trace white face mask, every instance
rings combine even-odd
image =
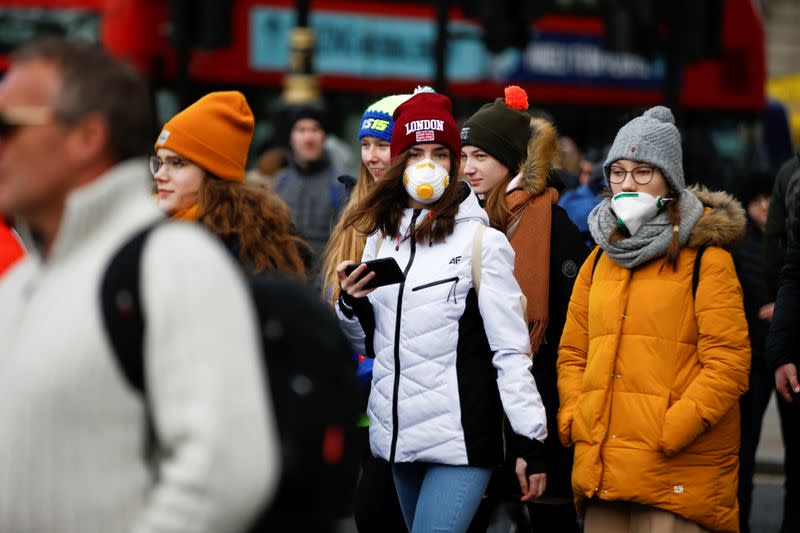
[[[664,199],[661,197],[655,197],[646,193],[626,192],[621,192],[613,197],[611,201],[612,208],[618,219],[618,223],[625,226],[632,237],[645,224],[653,219],[664,206],[669,199]]]
[[[424,204],[430,204],[440,199],[449,183],[449,173],[443,166],[429,159],[424,159],[405,168],[403,182],[406,190],[410,197]]]

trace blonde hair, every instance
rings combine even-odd
[[[361,259],[366,242],[367,236],[352,226],[345,226],[344,221],[356,210],[356,206],[362,201],[375,186],[375,181],[362,160],[356,183],[348,202],[341,214],[338,221],[331,234],[325,253],[321,275],[323,296],[332,306],[338,298],[340,289],[336,271],[337,265],[346,260],[351,260],[357,262]]]

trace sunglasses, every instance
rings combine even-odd
[[[49,122],[52,117],[52,112],[50,108],[42,106],[12,106],[8,107],[0,108],[0,140],[4,140],[11,136],[19,127],[30,126],[43,125]]]

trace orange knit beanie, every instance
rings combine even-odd
[[[243,94],[237,91],[209,93],[176,115],[165,124],[155,144],[155,149],[165,148],[173,151],[217,177],[225,180],[244,181],[248,149],[253,136],[254,118],[250,108]]]

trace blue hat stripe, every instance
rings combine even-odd
[[[378,111],[366,111],[362,117],[358,136],[359,140],[366,136],[375,137],[391,143],[392,132],[394,125],[391,115]]]

